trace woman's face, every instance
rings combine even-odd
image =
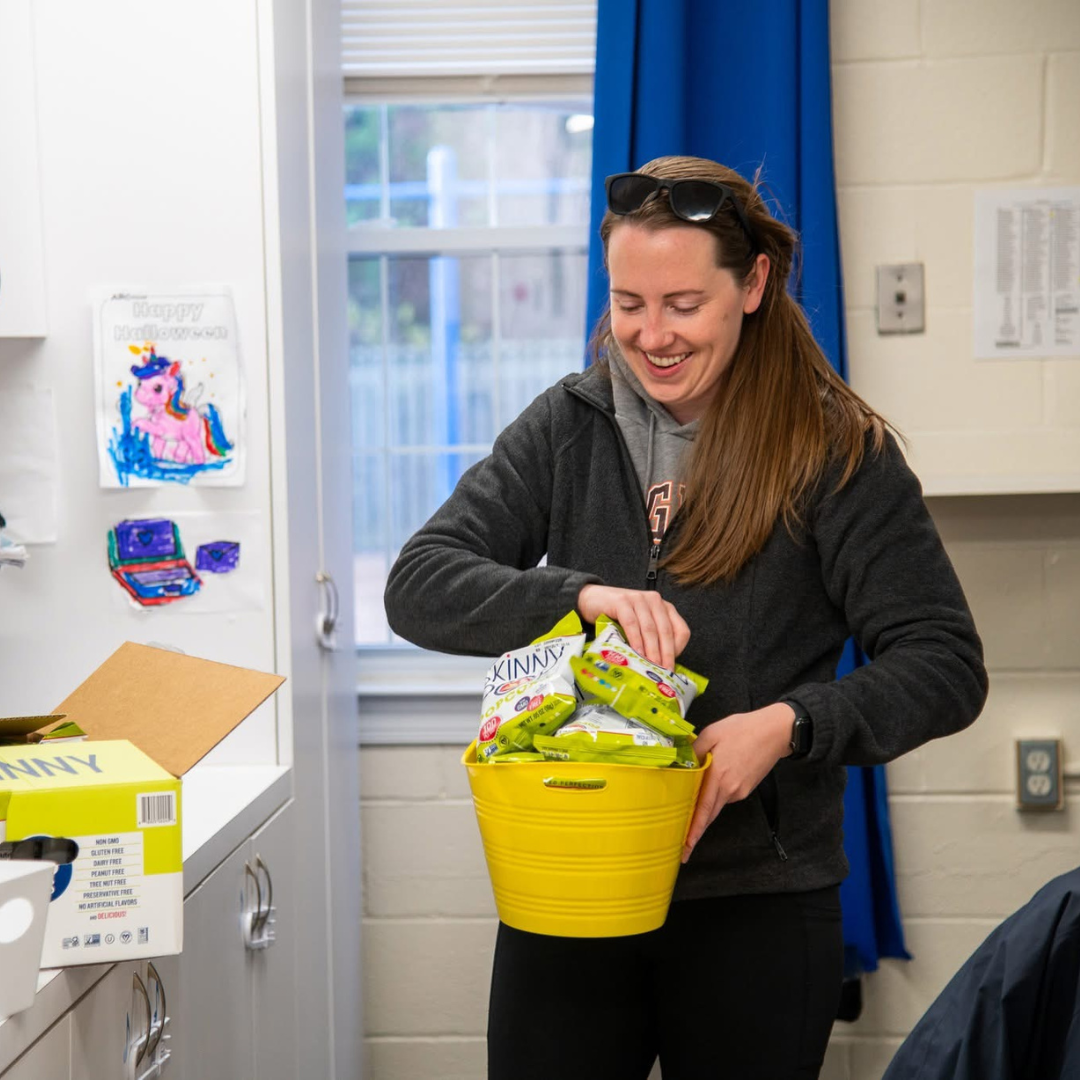
[[[611,327],[620,350],[648,394],[667,409],[682,424],[700,417],[715,394],[739,342],[743,316],[759,308],[768,270],[768,257],[759,254],[757,271],[750,285],[740,286],[729,270],[716,266],[716,242],[711,232],[692,226],[652,230],[628,223],[616,225],[610,234],[607,254],[611,291]]]

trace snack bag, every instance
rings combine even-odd
[[[587,655],[570,660],[578,687],[585,697],[594,698],[610,706],[623,717],[633,720],[664,736],[676,746],[689,745],[695,737],[695,727],[679,715],[677,703],[657,695],[649,678],[629,668]]]
[[[497,754],[533,751],[533,736],[554,731],[571,715],[578,701],[574,677],[569,665],[570,658],[581,656],[585,638],[577,612],[571,612],[557,623],[551,630],[526,647],[506,653],[490,668],[485,678],[480,725],[477,742],[477,762],[487,761]]]
[[[619,624],[605,615],[600,615],[596,621],[596,638],[588,645],[584,655],[595,662],[603,661],[610,665],[627,669],[627,673],[637,677],[623,677],[620,682],[625,686],[633,686],[656,699],[659,706],[677,709],[679,717],[684,718],[693,699],[708,686],[707,679],[678,664],[671,670],[652,663],[629,646]]]
[[[586,703],[553,736],[536,736],[535,745],[545,758],[558,761],[597,762],[665,767],[676,762],[676,751],[671,740],[599,703]]]

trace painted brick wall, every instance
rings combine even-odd
[[[966,424],[974,431],[1011,425],[1020,415],[1080,425],[1080,361],[1044,365],[1040,385],[1015,368],[973,383],[961,372],[942,378],[943,360],[970,355],[973,191],[979,184],[1080,183],[1080,141],[1074,119],[1080,95],[1080,6],[1073,0],[832,0],[837,171],[853,377],[862,392],[910,434]],[[985,642],[992,687],[985,714],[969,731],[911,754],[888,768],[901,904],[913,962],[888,962],[866,981],[864,1015],[857,1024],[837,1024],[824,1075],[827,1080],[877,1080],[906,1032],[983,937],[1049,878],[1080,863],[1080,783],[1066,785],[1073,804],[1062,814],[1025,816],[1014,810],[1013,739],[1021,735],[1061,734],[1072,762],[1080,761],[1080,494],[933,498],[928,501],[971,602]],[[366,747],[362,754],[366,1048],[370,1080],[480,1080],[483,1076],[487,985],[495,923],[484,863],[457,747]],[[929,292],[926,335],[880,339],[874,329],[874,266],[897,261],[924,261]]]

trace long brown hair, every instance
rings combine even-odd
[[[760,307],[743,319],[740,339],[717,392],[702,417],[687,468],[685,496],[678,539],[663,564],[680,583],[705,584],[731,580],[764,545],[779,520],[794,534],[805,498],[833,463],[840,465],[836,491],[845,485],[862,462],[868,431],[875,455],[884,447],[886,423],[838,377],[813,337],[803,310],[786,290],[797,248],[797,234],[771,215],[759,191],[760,177],[750,183],[734,171],[707,159],[663,156],[637,170],[656,177],[706,179],[727,185],[742,203],[750,223],[756,250],[729,207],[705,222],[691,224],[675,216],[664,193],[625,217],[606,211],[599,230],[606,255],[612,231],[622,222],[656,230],[672,227],[706,228],[716,239],[717,265],[730,271],[741,286],[752,283],[757,253],[768,255],[770,267]],[[594,357],[600,362],[619,349],[612,334],[609,305],[593,334]]]

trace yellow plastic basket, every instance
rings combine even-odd
[[[499,917],[507,925],[525,931],[556,936],[597,938],[643,933],[659,928],[665,920],[698,790],[711,757],[699,769],[667,768],[563,762],[477,763],[475,741],[463,754]]]

